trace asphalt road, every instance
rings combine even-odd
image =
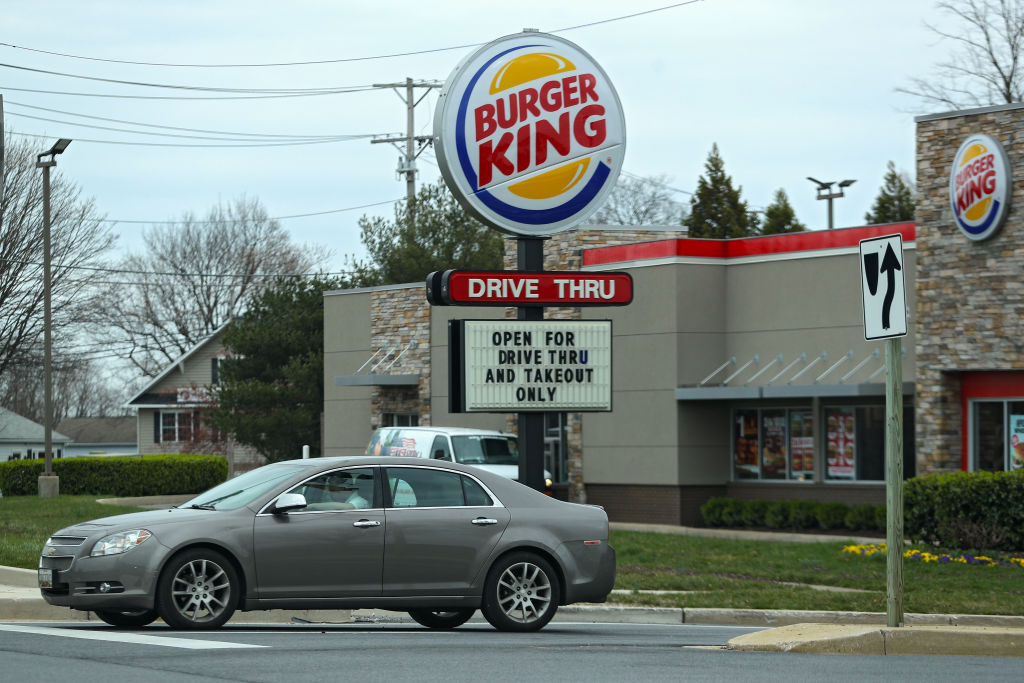
[[[797,681],[930,680],[1014,680],[1020,677],[1020,659],[949,657],[883,657],[723,651],[721,647],[731,638],[760,628],[700,625],[603,624],[556,622],[536,634],[506,634],[473,622],[453,632],[438,632],[404,624],[287,625],[278,624],[231,626],[215,632],[184,634],[159,625],[136,630],[121,630],[98,624],[25,622],[21,624],[0,623],[0,680],[23,683],[72,680],[78,683],[121,681],[171,682],[218,681],[328,682],[333,681],[589,681]]]

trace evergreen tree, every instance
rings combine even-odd
[[[796,219],[795,212],[784,189],[780,188],[776,192],[772,203],[764,210],[764,221],[761,228],[761,234],[775,234],[806,231],[806,226]]]
[[[915,201],[913,184],[905,174],[897,172],[893,161],[889,161],[887,165],[887,172],[884,177],[883,184],[870,211],[865,216],[865,221],[869,224],[877,224],[910,221],[915,220]]]
[[[231,355],[220,364],[219,382],[215,387],[215,406],[206,413],[211,424],[244,444],[253,446],[271,462],[296,458],[302,445],[309,444],[313,453],[320,453],[320,416],[323,409],[323,291],[343,287],[343,281],[318,277],[307,279],[280,278],[256,298],[246,312],[226,326],[223,342]]]
[[[719,153],[718,146],[714,144],[705,165],[705,176],[699,177],[697,189],[691,200],[690,214],[684,222],[688,229],[690,237],[715,238],[728,238],[743,237],[758,234],[758,220],[756,214],[750,211],[746,202],[740,199],[741,187],[733,188],[732,179],[724,172],[724,163]]]
[[[503,266],[504,242],[501,233],[472,219],[454,197],[440,179],[436,184],[423,185],[418,192],[414,205],[414,220],[410,220],[408,204],[404,201],[396,203],[394,220],[363,216],[359,221],[362,241],[370,256],[370,264],[353,263],[355,285],[369,286],[423,281],[430,272],[449,269],[484,270],[500,270]]]

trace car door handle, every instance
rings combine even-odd
[[[477,525],[494,525],[498,523],[498,519],[488,518],[476,518],[471,521],[472,524]]]
[[[375,527],[380,526],[381,522],[374,520],[360,520],[353,523],[353,527],[362,528]]]

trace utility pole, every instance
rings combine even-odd
[[[441,83],[423,81],[415,82],[410,78],[406,78],[404,83],[373,84],[373,88],[392,88],[406,105],[407,115],[406,135],[402,137],[393,136],[371,140],[371,144],[391,143],[405,155],[399,161],[397,173],[406,175],[408,213],[410,224],[415,224],[414,204],[416,192],[415,188],[416,168],[415,160],[433,140],[433,135],[417,136],[415,132],[415,107],[425,98],[432,88],[441,88]],[[415,88],[422,88],[426,91],[417,99]],[[404,149],[395,143],[405,142]],[[404,89],[404,93],[399,89]]]

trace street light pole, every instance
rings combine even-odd
[[[44,316],[44,473],[38,479],[38,497],[56,497],[59,492],[59,479],[52,471],[52,430],[53,412],[52,389],[52,323],[51,300],[51,233],[50,192],[50,168],[56,166],[56,155],[63,153],[72,140],[61,138],[47,151],[37,156],[36,167],[43,170],[43,226],[44,230],[43,279]]]
[[[831,189],[835,182],[824,182],[808,176],[807,179],[816,184],[818,193],[816,198],[819,200],[828,200],[828,229],[830,230],[834,228],[833,213],[833,199],[844,197],[844,189],[857,181],[851,179],[840,181],[836,190]]]

